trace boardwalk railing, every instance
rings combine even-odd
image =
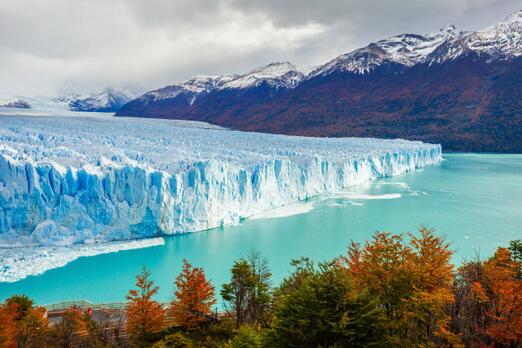
[[[48,312],[54,312],[67,310],[72,308],[81,309],[86,310],[84,309],[100,310],[104,309],[121,310],[125,310],[126,302],[97,303],[92,303],[86,300],[81,300],[65,301],[46,305],[42,306],[47,309]]]
[[[90,309],[93,313],[100,312],[109,312],[111,316],[118,318],[125,318],[125,311],[127,303],[123,302],[97,303],[92,303],[83,299],[81,300],[65,301],[42,306],[47,310],[48,317],[58,318],[62,317],[67,310],[73,309],[81,311],[85,311]],[[218,313],[217,311],[211,314],[198,313],[196,312],[192,314],[195,315],[205,317],[210,323],[215,323],[227,315],[224,313]],[[168,312],[165,320],[165,324],[175,325],[174,319]],[[165,310],[170,306],[170,303],[160,303]]]

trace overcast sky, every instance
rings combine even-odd
[[[521,0],[256,0],[32,0],[0,0],[0,95],[17,95],[54,94],[61,88],[72,87],[84,90],[100,90],[107,86],[137,86],[146,90],[181,81],[197,74],[241,73],[273,61],[290,61],[303,66],[319,65],[338,55],[388,36],[400,33],[431,33],[448,24],[454,24],[461,30],[476,30],[497,22],[516,10],[522,9]]]

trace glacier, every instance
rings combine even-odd
[[[194,122],[118,118],[97,115],[76,117],[3,115],[0,119],[0,247],[64,245],[137,239],[197,231],[240,222],[244,218],[325,193],[335,192],[368,180],[399,174],[441,161],[442,157],[441,146],[412,141],[353,138],[317,138],[237,132]]]
[[[342,192],[349,195],[351,186],[379,178],[405,173],[443,160],[441,146],[397,139],[387,140],[364,138],[314,138],[233,131],[201,122],[116,117],[100,113],[72,113],[67,110],[0,111],[0,282],[11,282],[64,265],[80,257],[163,244],[163,236],[198,231],[238,223],[245,218],[263,218],[281,215],[281,210],[313,197]],[[313,208],[310,204],[298,207],[302,213]]]

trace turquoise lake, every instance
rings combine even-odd
[[[318,261],[328,259],[344,253],[351,240],[361,242],[369,238],[378,230],[397,233],[414,231],[421,225],[433,228],[449,242],[455,253],[453,259],[456,264],[476,256],[487,257],[499,246],[506,245],[510,240],[522,239],[522,155],[446,154],[442,163],[400,176],[379,180],[351,189],[349,194],[317,198],[292,208],[301,214],[273,218],[249,219],[240,225],[165,238],[166,245],[81,258],[60,268],[13,283],[0,283],[0,301],[13,294],[27,294],[40,305],[67,300],[85,299],[94,302],[123,301],[128,290],[133,286],[135,276],[144,265],[152,271],[152,278],[160,288],[157,299],[164,301],[171,299],[174,279],[181,269],[182,259],[187,258],[193,265],[203,267],[218,290],[227,279],[233,261],[246,254],[252,246],[262,252],[269,260],[275,285],[289,273],[289,260],[302,256],[308,256]],[[283,215],[292,209],[286,209],[278,214]]]

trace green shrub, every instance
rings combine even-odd
[[[180,332],[176,332],[176,333],[168,335],[160,341],[153,345],[154,348],[192,348],[196,347],[191,339],[186,336]]]
[[[262,338],[260,333],[256,329],[251,326],[243,325],[237,331],[236,336],[225,346],[228,348],[262,348]]]

